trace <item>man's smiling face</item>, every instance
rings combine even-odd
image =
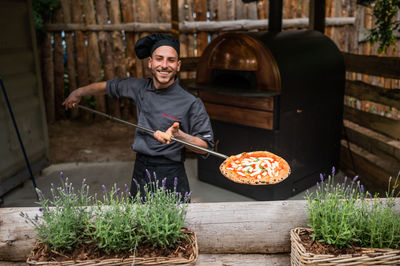
[[[157,89],[169,87],[174,81],[175,76],[180,70],[181,62],[178,58],[178,55],[175,49],[169,46],[159,46],[153,53],[149,60],[148,66],[151,70],[152,75],[153,77],[154,85]]]

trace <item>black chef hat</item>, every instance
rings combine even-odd
[[[140,39],[136,42],[135,49],[136,54],[139,59],[143,59],[151,56],[152,54],[158,47],[163,46],[170,46],[175,49],[179,57],[180,49],[180,45],[178,41],[174,38],[168,35],[162,34],[151,34],[147,36]]]

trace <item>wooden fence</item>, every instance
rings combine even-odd
[[[90,0],[82,1],[61,0],[62,6],[55,14],[54,19],[48,22],[46,38],[40,43],[42,63],[44,91],[48,121],[53,122],[67,117],[61,105],[66,94],[75,89],[93,82],[128,76],[145,77],[149,75],[146,60],[138,60],[133,49],[136,40],[150,32],[171,32],[170,0]],[[366,185],[377,190],[385,190],[389,176],[395,176],[400,168],[400,115],[399,111],[400,66],[398,54],[400,42],[396,44],[397,50],[390,49],[385,56],[377,56],[377,44],[372,45],[365,40],[365,31],[374,24],[371,9],[356,5],[355,0],[326,0],[326,25],[325,34],[331,38],[344,53],[347,70],[341,164],[342,169],[359,174]],[[237,30],[267,30],[268,0],[245,4],[240,0],[178,0],[180,28],[181,55],[183,59],[183,66],[180,75],[181,79],[195,78],[194,70],[198,59],[208,42],[224,31]],[[309,0],[283,0],[283,30],[308,28],[308,20]],[[94,103],[97,110],[127,119],[134,117],[134,107],[126,100],[119,101],[101,97],[87,99],[86,104]],[[70,118],[90,119],[87,113],[80,114],[75,110],[70,114]]]
[[[46,109],[49,123],[66,118],[66,114],[61,105],[64,98],[70,91],[93,82],[128,76],[144,77],[148,75],[146,60],[137,60],[133,47],[137,39],[150,32],[171,32],[171,21],[170,0],[87,0],[83,1],[61,0],[61,8],[56,11],[53,19],[46,24],[47,33],[45,39],[40,42]],[[199,57],[209,41],[222,32],[236,30],[267,30],[268,0],[259,1],[246,4],[239,0],[178,0],[180,28],[181,57]],[[354,14],[355,4],[347,1],[337,1],[327,0],[327,26],[326,33],[334,39],[344,51],[352,50],[353,33],[356,21]],[[308,20],[309,0],[283,0],[283,30],[303,28],[307,28]],[[88,99],[86,104],[95,103],[95,108],[101,111],[107,111],[116,116],[126,118],[132,117],[134,109],[129,102],[112,100],[104,97]],[[194,78],[195,71],[182,72],[179,78]],[[69,115],[75,119],[79,115],[76,110]],[[84,119],[88,119],[87,113],[82,113]]]

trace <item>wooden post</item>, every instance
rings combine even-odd
[[[309,22],[309,29],[319,31],[323,33],[324,33],[325,27],[325,14],[326,4],[325,0],[310,0]]]
[[[207,20],[206,16],[207,10],[207,4],[206,0],[195,0],[195,5],[196,21],[205,21]],[[208,44],[208,34],[205,32],[201,32],[197,34],[197,56],[201,56],[201,55],[205,48]]]
[[[69,93],[76,89],[77,89],[76,74],[76,70],[74,50],[74,46],[73,33],[68,31],[65,34],[66,53],[67,57],[67,68],[69,88]],[[61,5],[63,10],[64,18],[64,23],[71,23],[71,0],[62,0]],[[79,114],[79,110],[75,108],[71,110],[71,118],[74,119],[78,118]]]
[[[47,123],[55,123],[55,109],[54,86],[54,69],[52,47],[52,33],[46,32],[43,42],[41,46],[42,62],[43,67],[42,68],[43,88],[44,92],[44,96],[46,107]]]
[[[55,112],[56,112],[55,116],[57,120],[61,119],[65,119],[65,112],[62,103],[64,99],[64,57],[61,32],[56,32],[54,35],[54,67],[55,101]],[[61,8],[58,8],[55,12],[55,18],[58,23],[63,21],[63,16]]]
[[[179,20],[180,22],[179,13],[179,9],[178,0],[172,0],[170,1],[171,9],[171,29],[172,35],[175,39],[179,40],[179,34],[180,36],[179,27]]]
[[[87,49],[85,44],[86,40],[85,35],[82,31],[75,31],[75,44],[77,73],[78,86],[80,87],[85,86],[89,84],[88,67],[87,61],[88,61]],[[81,24],[83,21],[82,7],[81,6],[80,1],[72,1],[72,22]],[[90,120],[92,116],[89,112],[81,112],[81,118],[85,121]],[[82,104],[86,104],[86,102],[83,98]]]
[[[282,0],[269,0],[269,20],[268,31],[273,32],[280,32],[282,29],[282,8],[283,8],[282,4]]]
[[[126,77],[126,72],[124,52],[125,50],[123,43],[121,31],[113,31],[112,36],[114,60],[114,71],[117,78],[122,78]],[[110,8],[110,19],[112,24],[121,24],[121,16],[120,9],[119,0],[109,0]],[[120,99],[121,107],[121,116],[126,119],[129,118],[129,106],[130,104],[128,99]]]
[[[100,52],[103,64],[104,76],[104,80],[109,80],[115,78],[113,63],[113,57],[111,33],[110,32],[100,31],[99,34],[99,42]],[[95,0],[96,10],[96,15],[98,24],[102,25],[106,25],[109,17],[107,10],[106,0]],[[119,103],[117,99],[112,99],[108,97],[107,102],[108,112],[114,116],[120,117]]]
[[[96,32],[88,32],[88,63],[89,79],[91,83],[102,81],[101,68],[101,62],[98,43],[98,37]],[[87,0],[83,2],[84,4],[85,18],[86,24],[96,24],[94,4],[92,0]],[[96,104],[95,109],[101,112],[106,112],[106,108],[105,97],[102,95],[96,95],[95,98]],[[96,119],[99,120],[105,120],[97,115]]]

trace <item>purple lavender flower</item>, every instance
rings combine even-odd
[[[178,179],[176,176],[174,179],[174,188],[176,188],[178,184]]]
[[[324,177],[322,173],[320,173],[320,179],[322,183],[324,181]]]
[[[166,190],[164,189],[166,189],[166,184],[167,178],[164,178],[162,181],[162,189]]]
[[[51,188],[54,189],[55,189],[55,186],[52,182],[51,184]]]
[[[145,169],[147,177],[151,183],[151,174],[150,173],[146,168],[146,171]]]
[[[360,189],[362,193],[366,192],[364,190],[364,186],[362,185],[361,184]]]
[[[29,239],[31,237],[27,234],[23,235],[25,236],[25,238]]]
[[[345,175],[344,182],[345,183],[346,183],[348,179],[347,175],[346,177]]]
[[[44,209],[41,207],[39,209],[40,212],[43,212]]]
[[[335,174],[335,167],[333,165],[332,170],[332,178]]]
[[[34,220],[36,223],[39,219],[39,217],[37,213],[34,218]]]
[[[367,196],[368,198],[372,198],[372,194],[368,192],[367,191]]]
[[[65,181],[63,172],[60,172],[60,177],[61,183],[64,183]]]
[[[125,189],[125,192],[129,192],[129,188],[127,184],[124,185]]]
[[[131,192],[128,192],[128,196],[131,197],[132,197],[132,196]]]
[[[102,185],[102,188],[105,194],[107,191],[106,186],[104,185]]]
[[[136,179],[134,177],[132,180],[136,186],[138,189],[139,187],[139,185]]]
[[[353,178],[352,183],[353,184],[357,181],[358,177],[357,175]]]
[[[21,212],[18,214],[22,217],[25,217],[25,214],[22,212]]]
[[[70,185],[67,185],[66,188],[66,193],[69,194],[70,194]]]
[[[117,188],[116,193],[114,194],[119,195],[120,189],[121,188]]]

